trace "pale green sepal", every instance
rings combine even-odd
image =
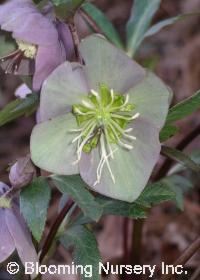
[[[133,88],[128,92],[130,98],[129,102],[135,104],[135,110],[139,113],[141,117],[154,124],[158,129],[162,128],[165,122],[168,112],[172,94],[169,88],[155,75],[151,72],[147,72],[147,74],[143,81]]]
[[[77,160],[76,151],[76,145],[72,144],[72,141],[76,135],[74,132],[69,131],[77,127],[76,120],[72,114],[70,113],[57,117],[49,121],[36,125],[33,130],[31,137],[31,158],[35,165],[47,171],[60,175],[69,175],[78,174],[78,165],[73,163]]]
[[[100,85],[99,83],[104,84],[111,89],[113,89],[115,92],[124,93],[129,89],[134,86],[144,78],[145,74],[145,70],[138,64],[132,60],[121,50],[117,48],[106,40],[105,38],[95,35],[91,35],[82,41],[80,45],[80,50],[86,65],[86,72],[90,85],[92,89],[98,90]]]
[[[82,99],[87,95],[89,91],[86,80],[84,74],[84,67],[77,63],[73,63],[65,62],[53,71],[44,83],[41,93],[40,109],[40,113],[41,121],[45,121],[49,119],[65,113],[70,111],[73,104],[79,103],[81,99]]]
[[[112,198],[130,202],[135,201],[139,196],[145,187],[156,163],[159,157],[160,150],[159,135],[158,130],[150,123],[140,119],[136,119],[131,126],[133,129],[133,134],[138,139],[132,142],[133,148],[132,150],[127,150],[117,145],[112,145],[114,153],[114,158],[109,158],[110,167],[115,178],[115,184],[110,175],[106,164],[104,165],[100,182],[94,186],[96,179],[96,172],[100,159],[99,149],[97,148],[92,150],[90,154],[83,153],[80,163],[80,174],[84,181],[95,191],[101,194]]]

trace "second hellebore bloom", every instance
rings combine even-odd
[[[165,121],[169,106],[170,92],[160,79],[153,74],[148,72],[115,47],[99,36],[91,36],[82,41],[80,48],[81,54],[85,62],[85,66],[74,63],[64,63],[53,72],[44,84],[41,95],[40,116],[43,122],[34,128],[31,139],[31,153],[33,162],[38,166],[53,173],[64,175],[80,174],[83,180],[95,191],[113,198],[131,202],[137,198],[144,188],[158,159],[160,151],[159,132]]]
[[[4,183],[0,182],[0,241],[0,263],[4,262],[16,249],[21,260],[24,265],[26,261],[27,262],[38,262],[38,257],[35,249],[33,245],[31,235],[28,229],[22,216],[21,217],[19,206],[15,200],[11,201],[10,199],[6,198],[6,194],[10,188]]]
[[[12,36],[15,40],[17,48],[14,52],[1,58],[1,66],[6,72],[21,75],[33,75],[33,90],[39,90],[43,82],[54,69],[68,58],[69,58],[72,53],[73,43],[72,37],[69,29],[67,25],[55,19],[51,4],[49,4],[43,8],[42,12],[40,12],[32,0],[9,0],[0,5],[0,25],[1,29],[12,33]]]

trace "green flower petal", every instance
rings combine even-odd
[[[112,148],[118,148],[114,153],[114,159],[109,160],[112,171],[116,181],[114,184],[105,164],[104,166],[100,183],[95,186],[93,185],[96,180],[96,171],[100,158],[98,149],[94,149],[90,154],[83,153],[81,161],[79,165],[80,167],[80,173],[82,178],[91,188],[97,192],[109,197],[129,202],[132,202],[137,199],[140,194],[143,190],[147,183],[154,167],[159,157],[160,150],[159,135],[158,130],[148,122],[137,119],[132,123],[133,131],[133,135],[138,138],[133,143],[134,148],[130,151],[124,149],[116,145]]]
[[[140,116],[148,121],[152,122],[154,125],[160,129],[162,128],[165,122],[169,107],[169,104],[171,100],[171,94],[170,90],[166,86],[157,76],[152,73],[148,72],[146,76],[142,82],[138,84],[127,93],[131,96],[129,102],[134,104],[136,106],[135,110],[140,113]]]
[[[92,35],[83,40],[80,45],[80,50],[85,62],[86,66],[86,71],[89,81],[91,88],[95,90],[99,90],[99,83],[104,84],[110,88],[118,92],[124,93],[132,87],[136,85],[139,81],[143,79],[145,75],[145,70],[135,62],[128,57],[125,53],[114,46],[106,40],[100,36]]]
[[[41,121],[44,121],[59,115],[65,114],[70,110],[72,105],[80,102],[83,97],[88,94],[88,88],[86,80],[84,74],[83,66],[75,63],[66,62],[62,64],[55,70],[52,73],[45,82],[42,89],[41,96],[40,112],[41,116]]]
[[[76,146],[72,142],[76,135],[69,130],[76,128],[77,126],[75,117],[70,113],[57,117],[52,120],[36,125],[33,130],[31,137],[31,157],[35,165],[47,171],[61,175],[70,175],[79,173],[78,170],[78,166],[73,164],[77,157],[75,152]]]

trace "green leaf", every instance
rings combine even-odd
[[[157,182],[159,183],[152,184],[147,186],[139,197],[135,202],[131,203],[121,201],[105,197],[100,195],[96,197],[96,201],[100,204],[103,209],[103,215],[117,215],[137,219],[142,219],[147,217],[148,209],[153,206],[161,203],[166,201],[175,200],[176,194],[167,183],[163,182]],[[71,225],[80,225],[85,224],[92,223],[92,220],[82,214],[81,213]]]
[[[184,210],[184,195],[187,191],[193,187],[192,183],[187,179],[182,176],[176,175],[171,175],[173,176],[168,176],[162,180],[163,183],[169,186],[169,187],[175,194],[175,201],[177,206],[180,210]]]
[[[147,186],[144,190],[140,196],[135,202],[136,203],[143,206],[144,207],[150,207],[161,203],[166,201],[173,200],[174,200],[175,194],[168,185],[163,182],[158,182]]]
[[[189,156],[178,150],[170,147],[164,146],[162,146],[162,151],[161,149],[162,154],[174,160],[179,162],[183,165],[192,170],[198,173],[200,173],[200,165],[198,164],[189,157]]]
[[[94,197],[91,194],[87,188],[87,186],[83,181],[79,175],[65,176],[60,176],[54,175],[56,176],[52,176],[52,178],[55,184],[58,188],[63,194],[68,194],[78,205],[82,210],[86,216],[91,218],[92,220],[97,221],[99,220],[102,214],[102,209],[100,205],[96,202]]]
[[[83,4],[82,8],[96,24],[102,31],[103,33],[107,38],[108,39],[118,47],[121,48],[123,48],[123,44],[122,42],[119,34],[112,23],[109,20],[103,12],[94,5],[90,3],[86,3],[84,4]]]
[[[39,97],[38,94],[30,94],[24,99],[17,99],[13,101],[12,101],[3,108],[0,112],[0,126],[1,126],[15,119],[24,115],[28,116],[29,115],[33,113],[36,109],[38,105],[39,101]]]
[[[66,4],[68,8],[69,7],[72,7],[70,8],[75,9],[81,5],[85,0],[51,0],[52,3],[56,6],[63,5],[61,4]]]
[[[178,127],[170,125],[165,125],[161,131],[160,134],[160,141],[163,142],[167,140],[173,136],[177,133],[178,133],[180,129]]]
[[[51,193],[50,189],[46,180],[44,177],[37,177],[30,185],[23,189],[20,195],[20,209],[35,239],[39,242],[42,236],[44,229],[47,215],[47,211],[49,204]]]
[[[200,108],[200,89],[199,91],[190,97],[177,104],[170,109],[167,118],[167,124],[172,122],[175,121],[182,119],[187,116],[191,114]]]
[[[68,19],[71,20],[74,16],[79,7],[86,1],[84,0],[51,0],[52,2],[55,6],[55,10],[56,16],[62,20],[66,20],[65,21]]]
[[[8,34],[1,31],[0,36],[0,57],[4,56],[16,50],[16,45],[14,40],[12,40]]]
[[[74,226],[76,227],[69,228],[59,239],[62,245],[67,249],[72,246],[74,247],[74,260],[76,265],[80,265],[84,267],[89,266],[88,269],[91,267],[91,271],[86,270],[88,271],[88,275],[85,274],[81,275],[81,279],[86,280],[84,279],[98,280],[102,279],[99,273],[99,262],[101,262],[101,259],[96,239],[93,233],[86,228],[82,226]],[[89,273],[91,272],[91,276]]]
[[[151,36],[157,33],[162,29],[165,27],[169,26],[181,20],[183,20],[188,17],[191,16],[199,15],[200,13],[200,12],[193,12],[191,13],[187,13],[170,18],[168,18],[157,23],[150,27],[148,31],[145,33],[144,38]]]
[[[128,54],[132,57],[134,56],[144,38],[144,36],[151,22],[154,15],[158,9],[160,5],[161,0],[135,0],[133,4],[130,18],[127,24],[127,40]]]
[[[157,33],[162,29],[173,24],[190,16],[199,15],[200,13],[200,12],[190,12],[192,13],[187,13],[170,18],[163,20],[157,23],[151,27],[150,26],[149,30],[145,33],[144,38],[146,38],[153,35]]]
[[[103,214],[106,215],[118,215],[133,218],[145,218],[146,216],[146,209],[136,203],[130,203],[112,199],[106,197],[100,196],[96,198],[96,201],[100,204],[103,209]]]

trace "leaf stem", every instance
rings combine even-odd
[[[175,262],[173,265],[175,266],[180,265],[185,265],[190,258],[200,249],[200,237],[198,237],[182,254]],[[169,275],[163,275],[160,280],[168,280],[172,279],[172,274],[167,274]]]
[[[83,64],[83,60],[79,51],[79,46],[80,42],[76,27],[74,21],[74,19],[70,19],[68,25],[72,35],[74,45],[74,49],[75,53],[77,59],[80,64]]]
[[[52,226],[50,230],[48,235],[47,236],[42,249],[40,257],[40,263],[41,263],[48,252],[52,244],[58,230],[68,212],[70,211],[71,207],[73,207],[74,203],[70,198],[65,205],[62,210],[57,217]]]
[[[79,13],[82,17],[90,26],[96,33],[99,33],[105,35],[100,28],[96,23],[90,16],[87,12],[84,11],[84,9],[80,8]]]
[[[182,140],[175,148],[181,151],[185,149],[194,139],[200,135],[200,125],[199,125],[193,130],[184,138]],[[154,178],[154,181],[160,180],[162,178],[166,176],[170,169],[173,162],[174,161],[169,158],[167,158],[164,163],[158,171]]]

